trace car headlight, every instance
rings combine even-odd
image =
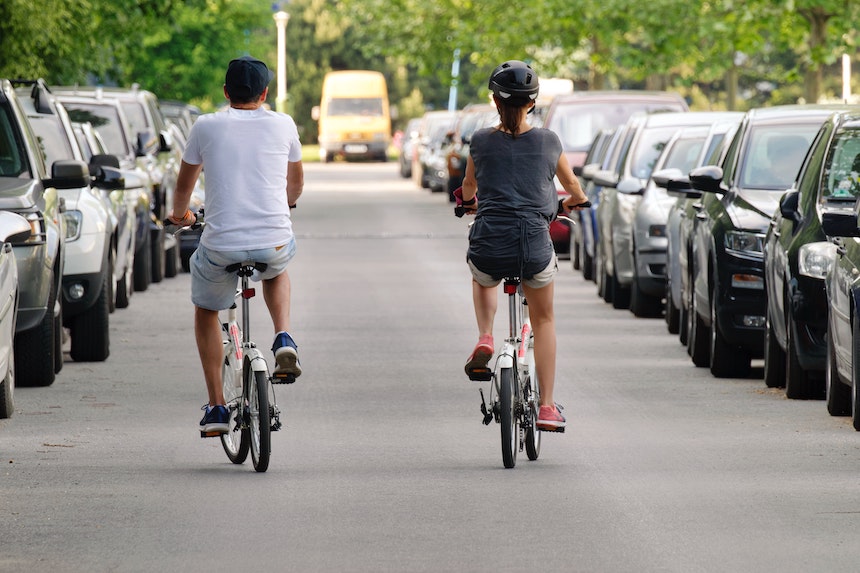
[[[737,257],[756,260],[763,260],[763,252],[765,235],[760,233],[747,232],[743,231],[727,231],[724,240],[725,248],[727,253]]]
[[[836,256],[836,245],[829,242],[813,242],[801,246],[798,255],[798,270],[801,275],[809,277],[823,280],[826,276]]]
[[[63,213],[66,231],[65,236],[65,241],[73,241],[78,239],[81,234],[83,220],[83,216],[81,212],[77,210],[68,210]]]

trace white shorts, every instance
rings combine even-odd
[[[558,269],[556,256],[554,252],[550,263],[541,271],[529,279],[523,279],[522,283],[531,288],[538,289],[551,284]],[[499,279],[495,279],[490,275],[481,271],[473,264],[471,260],[467,260],[470,269],[474,279],[480,285],[484,287],[489,288],[497,286],[502,281]]]

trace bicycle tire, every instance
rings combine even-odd
[[[519,440],[517,418],[515,414],[515,407],[514,376],[512,368],[501,368],[500,373],[499,394],[500,406],[501,445],[503,464],[505,468],[515,468]]]
[[[528,426],[525,435],[525,449],[529,460],[534,461],[538,459],[540,452],[542,433],[536,428],[539,404],[539,390],[537,386],[537,380],[532,378],[526,378],[526,382],[524,386],[528,391],[533,403],[524,402],[524,417],[528,417]]]
[[[221,435],[221,442],[226,454],[233,464],[242,464],[247,458],[250,446],[250,434],[243,418],[245,409],[241,386],[237,387],[234,381],[239,374],[235,372],[232,360],[226,359],[222,367],[222,383],[225,400],[230,410],[230,429],[228,433]]]
[[[254,469],[258,472],[265,472],[268,468],[270,457],[270,449],[271,425],[268,388],[269,383],[267,373],[262,371],[250,371],[252,378],[248,378],[249,388],[250,423],[249,424],[251,453]]]

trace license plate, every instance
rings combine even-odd
[[[344,152],[354,154],[363,153],[367,153],[367,146],[362,144],[352,144],[344,146]]]

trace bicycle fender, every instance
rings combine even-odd
[[[502,368],[513,368],[514,364],[513,356],[510,354],[500,354],[497,360],[497,367],[501,369]]]

